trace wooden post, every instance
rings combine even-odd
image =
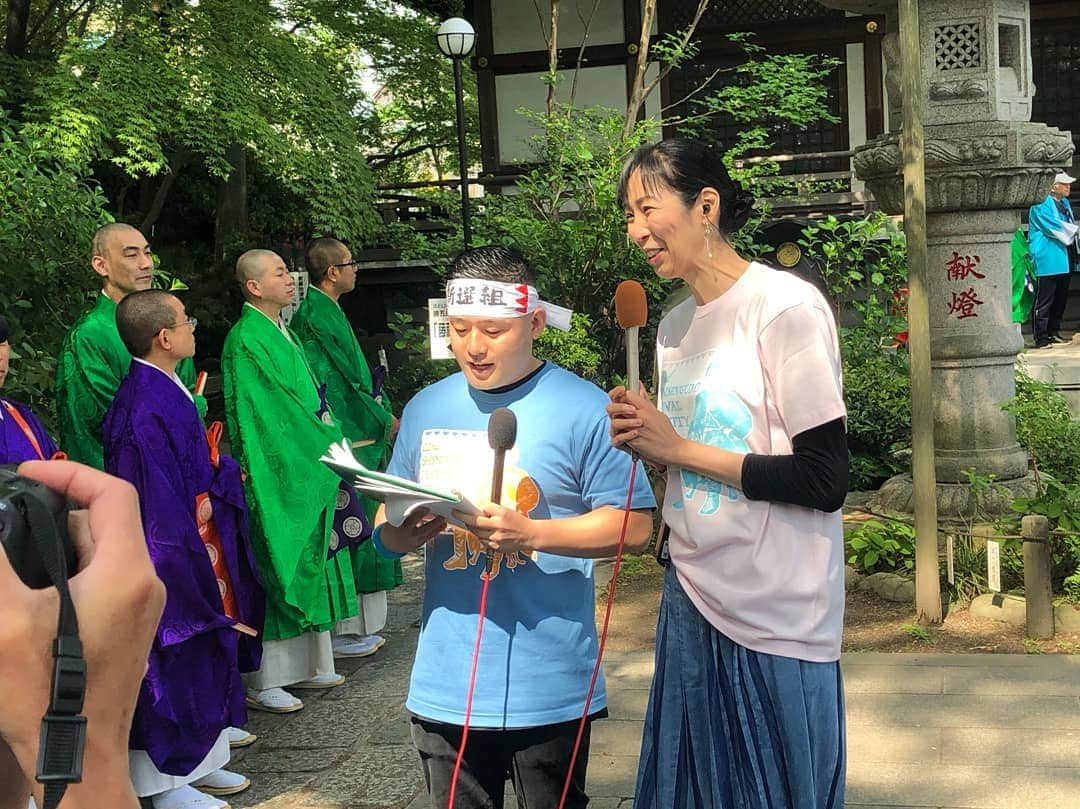
[[[1049,521],[1044,515],[1029,515],[1022,518],[1021,533],[1024,539],[1023,552],[1026,613],[1026,633],[1029,638],[1049,639],[1055,636],[1055,620],[1051,581],[1051,557],[1049,541]]]
[[[916,540],[916,611],[920,623],[936,624],[942,622],[937,530],[936,485],[928,296],[928,265],[923,117],[924,102],[921,66],[919,0],[900,0],[899,7],[903,126],[901,137],[905,201],[904,220],[909,266],[909,296],[908,307],[913,459],[912,463]]]

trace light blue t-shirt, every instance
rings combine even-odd
[[[507,455],[502,503],[537,519],[577,516],[604,506],[624,507],[630,471],[630,456],[611,447],[605,406],[609,398],[596,386],[549,362],[520,385],[496,394],[470,388],[460,372],[421,391],[405,408],[388,472],[433,486],[458,489],[471,498],[489,499],[493,456],[487,441],[488,416],[498,407],[509,407],[517,417],[516,445]],[[594,615],[593,561],[542,553],[496,558],[491,579],[470,726],[488,728],[534,727],[572,720],[581,715],[598,646]],[[459,529],[439,536],[426,549],[423,619],[406,706],[412,713],[435,721],[463,725],[485,559],[474,537]],[[638,466],[632,509],[650,509],[656,506],[644,469]],[[602,674],[589,709],[596,712],[607,705]]]

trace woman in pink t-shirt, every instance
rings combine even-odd
[[[657,336],[658,395],[656,407],[642,394],[615,388],[609,408],[614,445],[629,448],[668,474],[663,516],[670,529],[670,557],[656,639],[656,670],[645,723],[635,802],[637,809],[838,809],[843,806],[845,761],[843,693],[839,663],[844,598],[842,533],[839,510],[847,490],[847,454],[838,339],[830,308],[816,288],[793,275],[741,258],[728,241],[752,214],[753,198],[731,180],[717,152],[701,142],[674,139],[639,148],[624,167],[617,192],[627,215],[627,231],[661,278],[683,280],[694,294],[663,318]]]

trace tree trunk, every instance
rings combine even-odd
[[[558,65],[557,35],[559,16],[559,6],[560,0],[550,0],[551,13],[550,18],[550,29],[548,43],[549,71],[549,81],[547,100],[547,114],[549,118],[554,114],[556,102],[556,84]]]
[[[242,144],[233,144],[227,149],[226,158],[234,168],[227,179],[219,185],[217,199],[215,230],[215,257],[218,263],[224,262],[226,248],[231,237],[248,232],[249,227],[247,199],[246,153]]]
[[[642,11],[642,23],[634,75],[622,134],[624,138],[628,138],[633,131],[637,121],[638,113],[644,101],[645,74],[648,64],[648,52],[651,36],[651,30],[656,11],[656,0],[645,0]]]
[[[6,28],[5,51],[13,57],[20,57],[25,54],[30,11],[30,0],[8,0],[7,24]]]
[[[169,165],[169,171],[166,173],[156,191],[145,216],[139,226],[139,230],[149,239],[154,226],[159,219],[168,195],[178,174],[190,158],[190,153],[186,150],[181,150],[175,154]]]

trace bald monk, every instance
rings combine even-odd
[[[267,597],[262,667],[246,678],[248,706],[277,714],[299,710],[304,704],[283,688],[329,688],[345,681],[336,673],[330,631],[334,623],[357,615],[356,590],[344,525],[359,539],[371,533],[356,493],[318,460],[331,443],[342,441],[342,431],[326,406],[299,341],[281,321],[281,310],[294,299],[294,285],[282,258],[269,250],[251,250],[241,255],[235,271],[245,302],[240,319],[227,334],[222,361],[227,429],[233,454],[247,474],[244,487],[251,520],[251,538]]]
[[[312,286],[291,321],[291,327],[302,340],[308,360],[315,374],[327,387],[327,400],[352,446],[355,457],[370,469],[384,469],[394,420],[388,399],[373,387],[372,375],[353,330],[339,304],[339,296],[352,292],[356,285],[357,270],[349,248],[336,238],[323,237],[308,244],[306,260]],[[379,556],[370,542],[363,542],[352,551],[352,560],[360,609],[357,618],[336,626],[333,640],[336,654],[344,656],[340,649],[359,643],[361,648],[353,657],[375,653],[385,641],[378,633],[385,625],[387,613],[387,591],[403,583],[400,561]],[[363,499],[368,519],[374,518],[378,505],[375,501]]]
[[[103,454],[101,432],[103,418],[131,364],[131,356],[120,337],[116,323],[116,305],[130,292],[150,288],[154,271],[153,256],[147,240],[138,229],[124,223],[111,223],[100,228],[93,237],[91,265],[104,283],[94,307],[82,316],[67,334],[57,362],[56,389],[60,447],[72,459],[103,470]],[[190,391],[195,382],[195,367],[192,358],[187,358],[177,366],[176,373]],[[195,402],[201,416],[207,411],[203,396],[195,396]]]
[[[225,769],[232,744],[247,741],[245,695],[240,672],[257,670],[260,651],[258,637],[265,601],[248,540],[247,517],[239,468],[233,459],[214,451],[190,394],[174,374],[177,362],[194,354],[196,319],[188,317],[181,301],[164,290],[152,289],[129,293],[117,307],[117,328],[134,360],[102,424],[106,471],[131,483],[138,492],[140,513],[150,557],[168,595],[137,701],[130,737],[130,772],[138,796],[150,797],[154,809],[222,809],[227,803],[218,798],[243,791],[249,784],[248,778]]]

